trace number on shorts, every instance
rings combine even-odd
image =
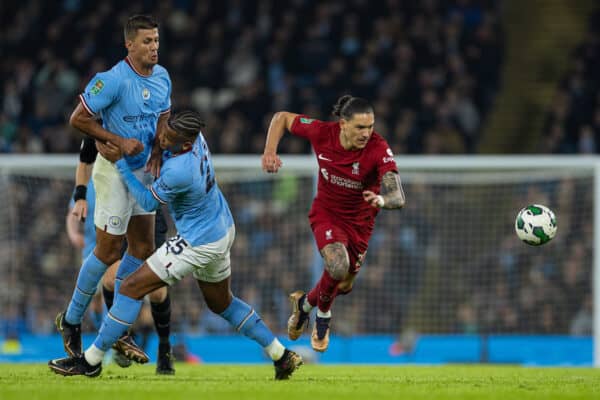
[[[188,245],[188,243],[179,235],[176,236],[171,238],[167,241],[167,254],[170,252],[176,255],[179,255]]]

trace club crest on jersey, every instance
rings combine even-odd
[[[325,235],[326,240],[331,240],[333,239],[332,234],[332,229],[328,229],[330,230],[326,230]]]
[[[360,174],[359,167],[360,169],[360,165],[359,162],[354,162],[352,165],[352,174],[354,175],[358,175]]]
[[[102,80],[98,79],[90,90],[90,92],[92,95],[96,95],[101,92],[104,86],[104,84]]]
[[[151,97],[149,89],[145,88],[143,88],[142,93],[142,98],[145,100],[147,100]]]

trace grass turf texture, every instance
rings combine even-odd
[[[107,366],[98,378],[57,376],[42,364],[0,364],[0,399],[49,399],[113,400],[120,399],[134,400],[209,399],[298,399],[307,400],[327,399],[460,399],[600,399],[600,371],[589,368],[528,368],[512,366],[452,365],[435,367],[399,366],[304,365],[289,381],[273,381],[273,367],[266,365],[195,365],[176,364],[176,376],[156,376],[153,365],[121,369],[114,365]]]

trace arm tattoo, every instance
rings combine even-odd
[[[325,246],[321,251],[321,255],[323,256],[325,263],[325,268],[329,273],[333,279],[340,280],[344,279],[349,269],[349,257],[345,247],[341,242],[336,242]]]
[[[405,196],[403,191],[401,182],[399,174],[393,171],[389,171],[382,176],[382,181],[380,193],[384,199],[385,204],[383,208],[390,209],[402,208],[405,203]]]

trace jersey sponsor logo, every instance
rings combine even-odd
[[[311,118],[307,118],[301,117],[300,120],[301,123],[304,124],[310,124],[315,120]]]
[[[97,95],[98,94],[103,90],[104,86],[105,86],[103,81],[99,79],[94,83],[94,86],[90,89],[90,93],[93,95]]]
[[[326,161],[333,161],[333,160],[326,157],[324,157],[322,153],[319,153],[318,155],[318,159]]]
[[[394,161],[393,157],[393,153],[391,149],[389,148],[387,148],[386,152],[389,157],[383,157],[383,163],[386,163]]]
[[[142,98],[145,100],[151,99],[150,98],[151,95],[149,89],[145,88],[143,88],[142,93]]]
[[[322,175],[325,180],[338,186],[341,186],[350,189],[362,190],[363,186],[362,182],[342,177],[336,176],[338,175],[330,174],[325,168],[321,168],[320,171]]]
[[[165,180],[157,180],[156,183],[157,187],[163,191],[170,191],[173,189],[167,185],[164,181]]]
[[[144,114],[136,115],[131,115],[123,116],[122,118],[124,122],[132,123],[146,120],[150,120],[155,118],[157,117],[153,114],[149,113],[142,113]]]
[[[340,186],[350,189],[361,190],[363,189],[363,184],[359,181],[352,180],[347,178],[341,177],[331,174],[330,177],[329,181],[334,184]]]
[[[360,175],[360,169],[359,171],[360,165],[360,163],[358,162],[354,162],[352,165],[352,174],[355,175]]]

